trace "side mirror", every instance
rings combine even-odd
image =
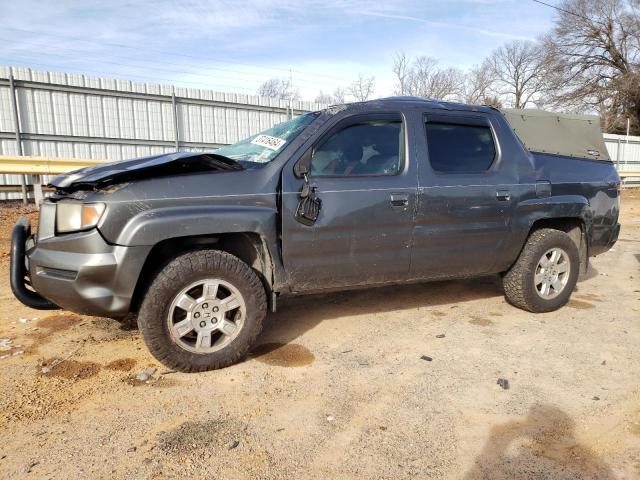
[[[312,155],[312,150],[310,147],[303,155],[294,166],[294,173],[298,178],[302,178],[311,171],[310,170]]]
[[[308,175],[310,170],[312,155],[312,150],[310,147],[302,156],[294,166],[294,174],[299,178],[305,180],[299,194],[299,202],[296,211],[295,217],[297,221],[307,226],[312,226],[316,221],[319,215],[322,203],[321,199],[317,197],[316,193],[317,187],[309,183]]]
[[[310,185],[307,178],[306,173],[304,177],[305,182],[300,192],[300,197],[295,216],[297,221],[307,226],[312,226],[318,218],[321,209],[322,201],[316,194],[317,187]]]

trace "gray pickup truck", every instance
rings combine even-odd
[[[268,309],[275,311],[277,296],[409,282],[501,274],[507,301],[530,312],[547,312],[567,303],[581,271],[588,267],[588,258],[607,251],[617,241],[620,180],[604,146],[598,117],[554,114],[535,110],[512,111],[402,97],[332,107],[302,115],[242,141],[211,152],[174,153],[90,167],[54,178],[55,193],[43,202],[36,235],[22,218],[13,230],[10,278],[14,295],[27,306],[40,309],[64,308],[78,313],[117,318],[137,313],[139,328],[150,351],[161,363],[181,371],[202,371],[224,367],[241,360],[256,340]]]

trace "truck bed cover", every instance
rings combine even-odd
[[[566,114],[557,113],[534,109],[499,109],[503,114],[527,150],[534,152],[596,160],[610,160],[602,135],[599,117],[590,115]]]

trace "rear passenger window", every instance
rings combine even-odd
[[[448,173],[480,173],[489,169],[495,158],[496,150],[491,131],[488,126],[453,124],[455,123],[426,122],[426,129],[429,159],[433,169],[439,172]]]

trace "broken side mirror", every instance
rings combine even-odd
[[[305,225],[312,226],[318,218],[322,202],[316,195],[317,186],[309,184],[308,175],[311,167],[312,149],[308,149],[294,166],[294,174],[299,178],[303,179],[304,183],[299,194],[299,200],[295,216],[296,220]]]
[[[303,173],[304,183],[300,192],[300,200],[299,200],[295,216],[296,220],[305,225],[312,226],[318,218],[322,202],[320,198],[318,198],[316,194],[317,186],[309,184],[307,172]]]

